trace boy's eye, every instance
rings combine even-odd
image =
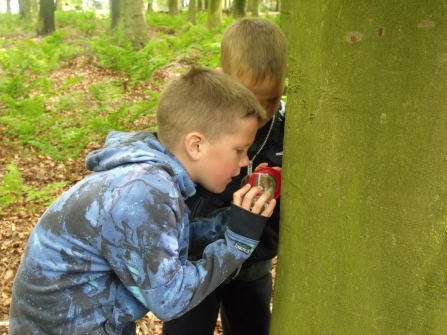
[[[236,149],[237,153],[240,154],[244,153],[244,149]]]

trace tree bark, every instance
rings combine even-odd
[[[246,16],[246,10],[247,0],[234,0],[233,5],[233,15],[234,19],[238,19]]]
[[[25,22],[30,23],[31,21],[31,5],[30,0],[19,0],[19,11],[21,19],[23,19]]]
[[[179,11],[178,2],[178,0],[169,0],[169,15],[174,16],[178,15]]]
[[[148,0],[147,7],[147,12],[148,14],[153,13],[153,0]]]
[[[196,0],[190,0],[188,7],[188,21],[195,25],[196,23]]]
[[[252,16],[254,17],[258,17],[259,15],[259,0],[252,0]]]
[[[7,10],[6,8],[6,13],[11,14],[11,9],[10,0],[6,0]]]
[[[109,2],[110,10],[111,28],[112,31],[120,26],[121,14],[121,5],[120,0],[110,0]]]
[[[218,27],[221,24],[222,20],[222,1],[220,0],[208,0],[207,5],[208,3],[207,16],[207,25],[210,29]]]
[[[40,0],[39,5],[39,16],[37,26],[37,32],[39,36],[51,35],[55,30],[55,24],[54,13],[55,9],[53,0]]]
[[[63,10],[62,1],[63,0],[57,0],[55,1],[56,9],[57,11],[61,11]]]
[[[146,23],[145,13],[143,0],[121,0],[121,20],[124,37],[127,40],[131,42],[135,50],[140,50],[147,44],[148,38]]]
[[[33,17],[37,17],[38,15],[38,9],[37,0],[30,0],[31,12]]]
[[[447,8],[442,0],[378,0],[374,1],[334,0],[282,0],[281,23],[289,42],[289,83],[282,184],[280,243],[274,295],[271,334],[356,334],[446,334],[447,330],[447,138],[446,134],[447,116],[446,82],[447,74]]]

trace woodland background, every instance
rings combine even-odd
[[[132,34],[133,27],[125,27],[125,1],[121,0],[119,15],[113,19],[109,4],[98,1],[40,1],[40,9],[35,0],[4,1],[0,3],[0,245],[0,334],[7,334],[12,282],[29,234],[39,218],[52,201],[88,173],[84,168],[84,159],[89,152],[102,146],[106,134],[112,130],[130,131],[141,130],[156,130],[155,114],[159,93],[167,80],[194,64],[215,68],[219,66],[220,42],[223,31],[235,18],[235,1],[221,1],[217,24],[209,25],[209,6],[214,2],[194,1],[196,8],[192,10],[189,3],[182,1],[131,1],[142,6],[143,30],[139,25],[137,35],[143,34],[143,41]],[[279,24],[279,1],[243,1],[241,16],[262,15]],[[139,323],[139,334],[160,334],[160,321],[150,314]],[[220,334],[219,323],[214,333]]]

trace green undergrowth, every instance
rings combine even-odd
[[[21,146],[33,146],[38,154],[44,154],[58,160],[76,157],[87,143],[100,139],[111,130],[132,131],[139,118],[146,117],[155,110],[159,92],[163,84],[154,78],[154,71],[167,67],[172,71],[181,71],[190,64],[199,64],[216,68],[219,63],[220,37],[231,19],[226,19],[220,28],[212,30],[206,28],[206,15],[199,12],[197,26],[187,22],[185,13],[174,17],[160,13],[147,15],[149,42],[142,50],[136,51],[124,40],[119,30],[111,32],[109,28],[109,18],[96,15],[92,12],[56,12],[56,32],[50,36],[39,38],[33,32],[33,24],[26,25],[17,15],[0,14],[0,124],[8,139]],[[87,88],[79,89],[80,84],[92,79],[81,73],[83,65],[92,65],[110,73],[105,77],[94,78]],[[143,90],[141,100],[127,99],[138,86],[156,88]],[[56,85],[55,80],[62,80],[53,76],[59,69],[70,68],[62,82]],[[85,64],[71,64],[81,57],[85,60]],[[156,129],[154,123],[145,125],[149,129]]]
[[[188,22],[186,12],[174,17],[161,13],[147,14],[147,22],[149,42],[141,51],[136,51],[123,39],[120,30],[110,31],[110,18],[90,12],[55,12],[56,31],[50,36],[38,37],[35,32],[36,21],[26,24],[17,14],[0,14],[0,129],[2,141],[8,142],[8,148],[30,148],[38,155],[49,156],[55,160],[76,159],[88,143],[95,141],[101,142],[111,130],[127,131],[156,129],[154,115],[160,91],[164,83],[157,77],[157,70],[183,71],[192,63],[214,68],[219,66],[220,42],[224,30],[232,21],[232,17],[224,17],[221,27],[209,30],[206,26],[206,13],[198,13],[196,26]],[[36,191],[22,184],[19,172],[14,164],[7,162],[7,171],[0,180],[0,207],[4,206],[25,193],[29,196],[35,195],[45,200],[59,184],[49,185],[47,189]],[[93,74],[89,69],[95,68]]]

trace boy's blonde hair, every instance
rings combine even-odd
[[[175,149],[185,134],[195,131],[202,133],[211,141],[217,141],[223,135],[237,131],[240,120],[252,116],[257,117],[260,128],[268,119],[265,111],[261,106],[255,96],[246,88],[234,80],[229,76],[210,69],[194,66],[186,73],[169,81],[162,92],[159,101],[157,111],[158,137],[161,143],[167,148],[171,150]]]
[[[287,73],[287,40],[284,34],[278,26],[270,20],[263,18],[242,18],[232,23],[226,30],[222,38],[221,45],[221,65],[224,72],[240,80],[249,79],[255,83],[273,80],[284,81]]]

